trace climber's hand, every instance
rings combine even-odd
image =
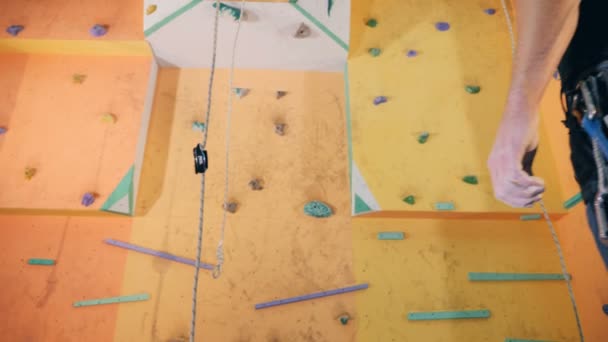
[[[544,191],[544,181],[540,178],[534,177],[524,171],[522,161],[526,152],[534,151],[538,144],[538,115],[507,109],[504,115],[488,160],[488,165],[494,190],[495,197],[501,201],[513,207],[530,207],[541,199]]]

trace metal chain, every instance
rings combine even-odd
[[[192,311],[189,341],[194,342],[195,340],[197,305],[197,300],[198,284],[202,251],[204,211],[205,179],[205,175],[204,171],[201,175],[200,205],[199,214],[198,233],[195,266],[195,270],[192,294]],[[215,72],[215,68],[217,48],[218,25],[220,9],[220,0],[215,1],[216,8],[214,22],[212,55],[210,73],[209,78],[208,93],[205,122],[206,126],[204,131],[203,138],[201,145],[203,150],[206,146],[210,124],[210,119],[212,100],[212,94]]]
[[[562,273],[566,282],[568,294],[570,298],[572,305],[578,330],[580,339],[581,342],[585,341],[581,321],[579,316],[578,307],[575,298],[570,278],[565,261],[561,245],[556,231],[546,208],[543,200],[540,200],[539,204],[549,228],[551,234],[558,253]],[[510,37],[511,43],[512,55],[515,56],[515,38],[510,15],[505,0],[501,0],[502,8],[504,12]]]

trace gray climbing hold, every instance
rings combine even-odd
[[[250,190],[258,191],[263,190],[263,181],[260,179],[254,179],[249,182],[249,187],[252,189]]]
[[[304,206],[304,213],[310,216],[320,218],[326,218],[332,216],[333,212],[329,205],[319,201],[311,201]]]
[[[234,213],[237,211],[237,207],[238,207],[237,203],[233,202],[227,202],[229,203],[224,203],[223,208],[226,211],[230,213]]]
[[[294,35],[294,37],[299,39],[309,37],[311,33],[311,31],[309,27],[305,24],[303,23],[301,23],[296,32]]]
[[[281,136],[285,135],[285,132],[286,124],[282,123],[275,123],[275,132],[276,134]]]
[[[276,99],[279,99],[285,96],[288,93],[285,91],[277,91],[276,94]]]

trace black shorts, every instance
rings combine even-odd
[[[572,114],[572,99],[579,81],[591,74],[603,70],[608,71],[608,63],[601,63],[608,61],[608,33],[605,27],[608,16],[608,0],[582,0],[580,5],[578,25],[574,35],[559,65],[559,72],[566,101],[567,109],[565,124],[569,129],[569,137],[571,149],[571,157],[576,179],[579,184],[586,203],[592,201],[597,189],[597,174],[589,138]],[[603,101],[602,106],[604,112],[608,114],[608,87],[602,86]]]

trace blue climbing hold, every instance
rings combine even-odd
[[[84,194],[82,200],[81,199],[81,204],[86,207],[87,207],[93,204],[94,203],[97,196],[93,193],[88,192]]]
[[[607,316],[608,314],[608,304],[604,304],[606,305],[603,305],[603,311]]]
[[[415,50],[408,50],[406,54],[408,58],[416,57],[418,54],[419,53]]]
[[[319,201],[311,201],[304,206],[304,213],[310,216],[320,218],[326,218],[332,216],[333,212],[329,205]]]
[[[6,30],[7,33],[12,36],[17,36],[24,28],[24,26],[20,25],[10,25]]]
[[[496,12],[497,11],[493,8],[488,8],[484,10],[485,13],[489,15],[494,15]]]
[[[378,96],[373,100],[374,105],[379,105],[388,101],[387,97],[383,96]]]
[[[446,22],[437,22],[435,25],[436,29],[440,31],[446,31],[450,29],[450,24]]]
[[[106,25],[95,24],[90,30],[90,34],[95,37],[99,37],[103,36],[107,33],[108,29],[108,26]]]
[[[7,129],[3,127],[0,127],[0,135],[5,134],[7,131]]]

